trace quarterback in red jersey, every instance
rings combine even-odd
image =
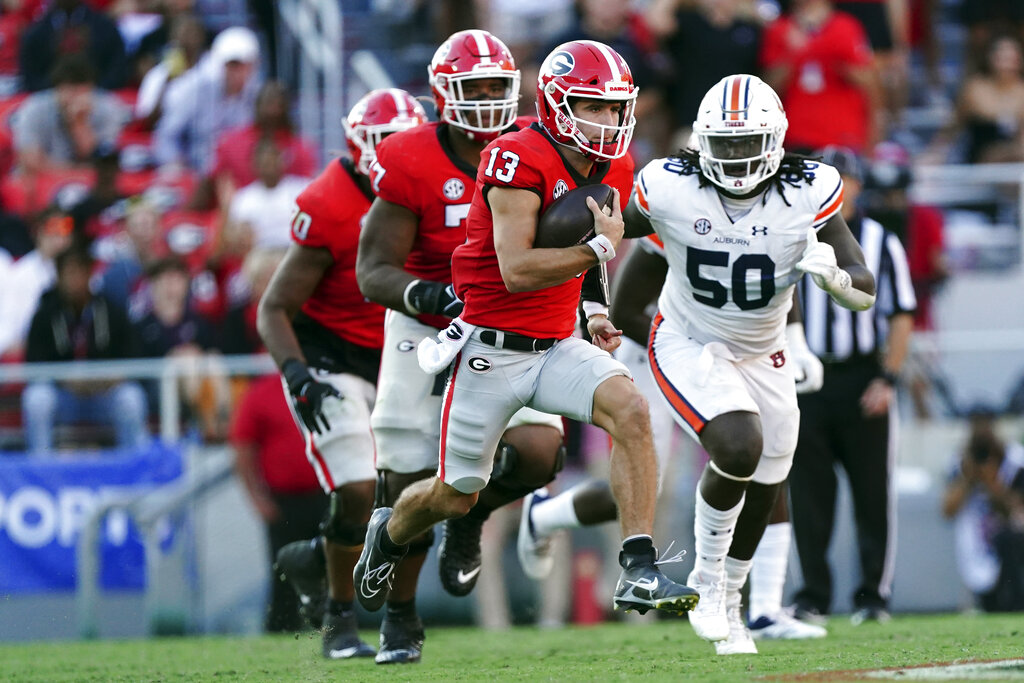
[[[612,486],[618,502],[624,539],[620,562],[623,568],[613,601],[617,609],[685,611],[696,605],[698,593],[669,579],[659,570],[652,537],[657,472],[646,401],[632,383],[627,369],[600,347],[570,336],[582,286],[580,274],[612,257],[623,235],[618,189],[610,216],[589,199],[598,235],[586,245],[557,249],[532,248],[540,211],[572,186],[605,180],[626,190],[633,164],[624,159],[635,123],[633,111],[637,90],[625,60],[607,45],[591,41],[575,41],[558,46],[545,60],[538,79],[539,127],[508,133],[488,145],[481,154],[477,192],[470,211],[467,242],[454,251],[455,291],[466,298],[465,310],[439,337],[441,345],[429,340],[419,348],[422,366],[441,369],[450,357],[455,362],[443,399],[440,462],[436,476],[408,487],[393,506],[374,511],[355,573],[357,598],[372,609],[391,588],[389,576],[408,550],[410,542],[436,522],[466,516],[491,478],[495,449],[511,416],[525,406],[599,425],[613,437]],[[590,332],[607,344],[619,333],[603,315],[593,315],[588,325]]]
[[[333,161],[299,196],[291,228],[293,242],[262,298],[258,314],[258,329],[267,348],[280,368],[296,421],[306,439],[306,452],[324,491],[331,496],[331,506],[322,526],[324,561],[319,556],[318,543],[285,546],[278,557],[278,569],[295,585],[303,601],[322,599],[323,564],[326,560],[328,597],[324,623],[323,656],[337,659],[375,655],[374,650],[358,638],[351,574],[373,505],[375,480],[374,447],[369,427],[383,340],[384,308],[369,301],[359,291],[355,272],[360,223],[373,198],[366,171],[383,136],[426,123],[426,112],[407,92],[393,88],[371,91],[355,105],[344,123],[352,158]]]
[[[466,240],[466,224],[482,149],[498,136],[528,126],[531,120],[517,118],[520,74],[505,44],[482,29],[456,32],[438,48],[428,70],[440,121],[392,136],[382,144],[370,173],[377,197],[366,218],[359,249],[357,272],[361,289],[372,300],[388,307],[378,393],[371,420],[376,445],[380,505],[391,506],[407,486],[437,473],[444,378],[425,373],[417,364],[416,344],[446,328],[463,307],[452,288],[451,259],[453,250]],[[494,485],[481,494],[479,504],[465,517],[445,525],[438,554],[441,583],[447,591],[460,597],[472,591],[480,571],[480,530],[491,511],[552,480],[564,453],[561,417],[526,409],[513,418],[501,441]],[[410,662],[420,660],[424,630],[413,606],[418,575],[433,538],[431,529],[425,527],[412,542],[408,554],[385,578],[393,590],[373,594],[376,610],[387,600],[386,627],[378,662]]]

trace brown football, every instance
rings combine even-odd
[[[613,203],[613,188],[607,184],[585,185],[568,191],[552,203],[539,219],[535,235],[534,246],[538,248],[561,248],[584,244],[595,236],[594,217],[586,202],[586,197],[593,197],[600,207],[611,207]]]

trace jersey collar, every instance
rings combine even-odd
[[[585,177],[578,173],[565,158],[560,149],[561,145],[554,140],[537,122],[531,124],[530,129],[534,130],[540,133],[547,142],[554,148],[562,162],[563,165],[576,185],[580,187],[587,185],[600,184],[609,171],[611,165],[611,161],[594,162],[594,171],[589,177]]]

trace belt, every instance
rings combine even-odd
[[[481,330],[478,338],[482,342],[497,348],[525,352],[541,352],[550,349],[559,339],[553,338],[546,338],[540,339],[514,333],[490,329]]]

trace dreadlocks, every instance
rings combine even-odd
[[[785,185],[797,186],[801,183],[812,184],[816,175],[805,164],[809,161],[816,162],[821,160],[821,156],[812,156],[786,152],[776,173],[766,179],[756,188],[754,193],[765,190],[770,186],[774,186],[787,206],[792,206],[785,195]],[[699,187],[704,188],[712,183],[700,170],[699,155],[698,151],[687,148],[678,151],[676,155],[685,165],[692,168],[692,172],[696,172],[699,177]],[[762,204],[767,202],[767,193],[762,193]]]

